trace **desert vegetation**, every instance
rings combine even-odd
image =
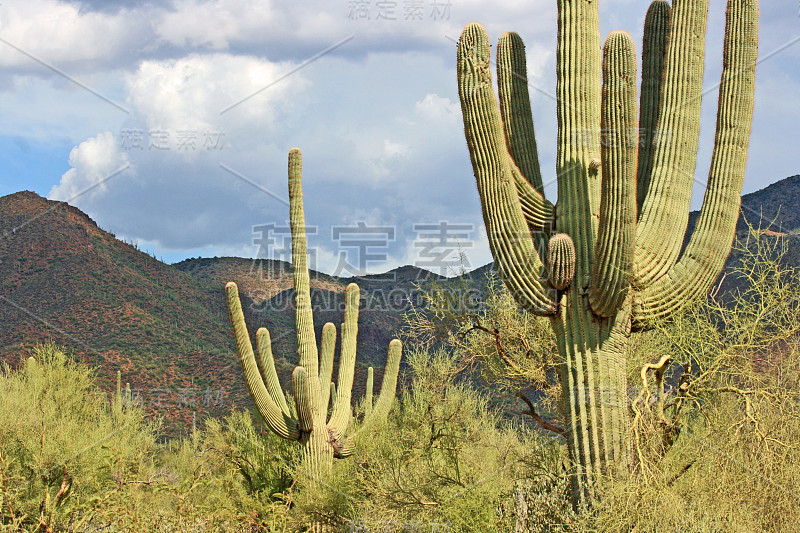
[[[529,105],[524,47],[518,34],[504,33],[497,46],[498,96],[491,85],[489,36],[480,24],[469,23],[458,41],[457,71],[465,131],[497,273],[478,283],[480,298],[453,297],[474,289],[475,280],[462,275],[463,285],[435,279],[416,286],[426,305],[410,308],[388,351],[379,394],[374,394],[375,371],[367,367],[363,398],[355,397],[356,352],[365,350],[358,331],[362,300],[356,283],[346,287],[338,334],[333,321],[315,330],[298,148],[288,153],[294,324],[285,315],[270,324],[295,334],[298,358],[289,378],[275,367],[292,365],[290,358],[274,359],[269,329],[250,330],[236,282],[223,289],[249,403],[175,434],[122,385],[122,376],[137,368],[117,368],[116,392],[109,396],[93,366],[52,342],[21,351],[0,369],[0,531],[254,531],[369,532],[796,531],[800,525],[800,291],[797,268],[787,264],[788,235],[745,227],[735,244],[738,263],[719,277],[735,237],[752,115],[758,27],[758,1],[729,0],[715,145],[703,208],[688,237],[689,207],[698,140],[704,45],[694,37],[705,30],[706,3],[654,1],[648,11],[644,33],[642,90],[637,104],[635,49],[627,32],[612,32],[601,49],[597,2],[558,2],[558,204],[545,199]],[[142,343],[178,322],[148,323],[134,305],[125,308]],[[138,371],[159,374],[152,357]],[[23,277],[8,279],[19,288]]]
[[[387,417],[370,423],[369,432],[357,432],[366,404],[357,405],[352,456],[308,484],[301,449],[274,434],[247,410],[235,410],[222,419],[210,419],[182,438],[162,439],[158,424],[123,394],[106,396],[94,381],[94,372],[55,345],[43,345],[19,356],[17,365],[3,367],[0,382],[0,525],[3,531],[301,531],[311,523],[335,531],[793,531],[800,522],[795,496],[800,489],[800,292],[796,270],[783,264],[783,239],[753,232],[740,246],[741,264],[712,296],[638,338],[630,347],[629,396],[631,428],[627,441],[636,462],[628,475],[599,478],[597,499],[590,513],[575,514],[571,500],[569,456],[565,439],[558,431],[565,419],[553,374],[545,324],[518,309],[502,284],[495,283],[482,305],[467,314],[433,285],[425,291],[431,302],[429,314],[410,316],[405,333],[406,357],[399,394]],[[542,351],[521,341],[542,336]],[[723,290],[731,278],[736,278],[736,290]],[[541,385],[535,395],[529,385]]]

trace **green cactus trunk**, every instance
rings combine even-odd
[[[503,34],[497,48],[499,107],[491,84],[489,38],[480,24],[467,24],[458,45],[458,84],[466,137],[496,268],[519,304],[532,313],[549,317],[558,340],[567,438],[574,466],[573,493],[576,508],[586,509],[594,498],[598,476],[629,472],[626,350],[631,332],[679,310],[682,306],[706,293],[721,271],[735,234],[752,118],[758,25],[757,0],[729,0],[714,152],[701,214],[686,249],[680,253],[687,226],[698,144],[707,10],[707,0],[653,1],[645,22],[641,114],[637,117],[635,46],[627,32],[611,32],[601,52],[597,0],[558,0],[557,69],[558,124],[557,157],[558,202],[555,208],[544,196],[528,95],[524,45],[517,34]]]
[[[562,409],[565,415],[567,438],[574,468],[572,477],[574,504],[579,508],[592,497],[593,490],[592,483],[596,476],[604,474],[612,475],[626,472],[630,462],[627,440],[629,426],[625,351],[627,347],[630,328],[630,304],[626,304],[617,316],[600,320],[586,308],[585,299],[576,291],[571,291],[575,296],[565,296],[565,310],[550,320],[556,334],[561,361]]]

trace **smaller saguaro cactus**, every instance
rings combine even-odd
[[[296,318],[296,328],[299,362],[292,375],[294,410],[290,408],[276,372],[268,329],[259,328],[256,335],[257,364],[243,314],[237,286],[231,281],[226,286],[227,303],[236,340],[238,352],[250,394],[265,422],[272,431],[283,438],[299,441],[303,447],[303,469],[309,483],[314,484],[331,468],[333,458],[343,458],[353,454],[352,435],[348,434],[353,418],[351,399],[355,365],[360,291],[354,282],[346,288],[344,320],[342,325],[340,362],[337,385],[332,380],[336,333],[335,325],[329,322],[323,327],[320,350],[315,339],[310,293],[304,210],[302,196],[302,162],[300,150],[294,148],[289,153],[289,189]],[[397,338],[389,343],[388,357],[379,396],[373,406],[373,369],[369,367],[365,405],[365,417],[362,429],[368,428],[373,421],[386,418],[395,398],[402,344]]]
[[[121,375],[121,370],[118,370],[116,377],[116,392],[115,399],[118,405],[121,405],[122,401]]]
[[[118,370],[116,377],[116,388],[113,405],[113,410],[117,415],[121,414],[123,410],[129,408],[131,404],[131,392],[130,383],[126,382],[125,385],[125,389],[122,388],[122,381],[121,370]]]

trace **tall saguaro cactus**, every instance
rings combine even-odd
[[[299,362],[292,375],[294,410],[290,409],[276,372],[268,329],[260,328],[255,335],[259,361],[257,365],[243,314],[237,286],[231,281],[226,286],[227,303],[240,359],[250,394],[264,420],[272,431],[283,438],[299,441],[303,447],[303,468],[307,483],[313,485],[330,470],[333,458],[343,458],[352,454],[351,439],[347,433],[353,418],[351,398],[355,364],[360,292],[358,286],[352,282],[346,289],[345,314],[341,334],[340,362],[337,385],[332,382],[336,329],[332,323],[324,324],[320,350],[315,337],[311,303],[304,213],[301,182],[302,164],[300,151],[294,147],[289,153],[289,191],[296,316],[296,328]],[[372,405],[372,370],[370,366],[367,390],[367,414],[362,428],[367,428],[371,421],[387,417],[395,396],[402,348],[399,339],[394,339],[389,343],[388,357],[378,400]]]
[[[728,0],[714,152],[700,217],[684,253],[680,253],[687,226],[698,144],[708,0],[653,1],[645,20],[640,111],[637,122],[636,58],[633,41],[626,32],[612,32],[601,49],[597,0],[558,0],[557,92],[558,108],[557,163],[558,201],[555,208],[544,196],[528,93],[524,46],[518,34],[504,33],[497,47],[498,104],[491,84],[489,39],[483,27],[475,22],[464,27],[458,46],[458,84],[467,141],[492,252],[500,274],[520,305],[538,315],[549,316],[558,340],[568,443],[575,468],[572,487],[575,504],[582,509],[591,503],[597,475],[627,470],[628,404],[626,390],[626,348],[631,331],[645,327],[652,319],[668,316],[694,298],[706,293],[721,271],[735,235],[752,118],[758,26],[758,0]]]

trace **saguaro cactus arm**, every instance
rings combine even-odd
[[[402,351],[402,344],[400,340],[395,339],[390,342],[387,359],[379,393],[378,398],[373,407],[370,414],[366,417],[365,423],[369,423],[370,419],[386,419],[395,397],[399,371],[399,367]]]
[[[553,315],[556,310],[555,292],[543,278],[546,274],[523,214],[512,168],[513,162],[508,154],[499,112],[491,81],[490,66],[490,49],[486,32],[480,24],[472,23],[464,29],[458,44],[458,85],[465,127],[465,133],[483,207],[483,215],[490,238],[490,244],[498,269],[517,300],[531,312],[541,315]]]
[[[741,0],[728,3],[726,14],[726,27],[714,149],[706,191],[699,219],[680,261],[672,267],[664,277],[643,291],[637,298],[634,321],[639,323],[672,313],[687,301],[707,292],[722,269],[734,238],[741,200],[740,195],[744,179],[754,104],[755,76],[758,48],[758,2],[754,0]]]
[[[122,398],[121,375],[121,370],[117,370],[116,383],[116,392],[115,401],[118,405],[122,405]]]
[[[499,107],[506,146],[508,151],[510,167],[514,179],[523,213],[531,231],[537,233],[551,232],[554,224],[554,206],[545,198],[540,170],[528,89],[528,83],[524,45],[518,34],[505,32],[498,43],[497,68]],[[538,240],[542,241],[546,235],[540,235]]]
[[[636,60],[633,41],[627,32],[616,31],[610,34],[605,43],[603,61],[603,82],[601,108],[601,156],[602,168],[599,230],[592,269],[589,298],[593,311],[598,315],[607,317],[616,313],[628,295],[633,264],[633,253],[636,233],[636,162],[638,145],[636,94]]]
[[[271,396],[265,385],[257,366],[250,339],[244,319],[237,287],[235,283],[229,282],[226,286],[226,293],[229,312],[234,331],[238,352],[250,395],[263,418],[272,431],[282,437],[292,440],[297,440],[301,437],[297,419],[284,413]]]
[[[526,60],[524,43],[518,34],[508,31],[499,38],[497,52],[497,70],[499,105],[506,142],[509,154],[523,175],[544,200],[544,193],[529,97]]]
[[[320,360],[320,388],[324,391],[325,387],[330,388],[329,384],[333,385],[332,381],[333,363],[336,339],[336,329],[333,323],[328,322],[323,326]],[[330,394],[323,394],[323,398],[322,412],[327,413],[330,405]]]
[[[351,394],[355,369],[358,323],[360,291],[356,284],[352,283],[347,286],[345,297],[345,319],[341,329],[342,341],[339,370],[337,384],[337,395],[328,424],[330,428],[339,435],[343,435],[351,421],[353,413],[351,402]]]
[[[568,235],[561,233],[557,233],[549,239],[548,246],[548,262],[549,280],[552,286],[559,290],[564,290],[571,284],[574,279],[575,273],[575,250],[573,241]]]
[[[519,169],[510,161],[510,168],[516,187],[523,215],[531,232],[541,234],[542,238],[546,237],[547,232],[552,231],[555,224],[555,211],[553,205],[527,181]]]
[[[676,261],[680,252],[687,226],[695,171],[700,128],[700,111],[704,66],[708,0],[679,1],[674,3],[671,13],[667,53],[661,93],[656,145],[649,185],[639,214],[635,260],[634,287],[640,290],[665,274]]]
[[[369,366],[368,369],[368,373],[366,382],[365,391],[364,406],[365,416],[369,416],[372,410],[373,406],[374,371],[373,367]]]
[[[380,392],[377,401],[372,406],[372,367],[369,368],[367,392],[365,403],[365,416],[361,428],[344,442],[336,457],[345,457],[352,455],[354,439],[359,433],[369,429],[374,422],[386,419],[393,403],[396,393],[396,389],[399,372],[399,367],[402,351],[402,344],[400,340],[394,339],[390,343]]]
[[[291,417],[291,412],[286,401],[275,367],[271,346],[271,339],[267,328],[259,328],[256,334],[256,344],[258,356],[258,361],[262,379],[265,384],[270,396],[275,403],[287,417]]]
[[[642,81],[641,85],[639,131],[640,137],[637,173],[637,214],[640,209],[648,192],[651,177],[657,127],[660,114],[660,99],[663,82],[662,76],[668,39],[671,8],[667,0],[655,0],[648,9],[645,20],[642,54]]]

